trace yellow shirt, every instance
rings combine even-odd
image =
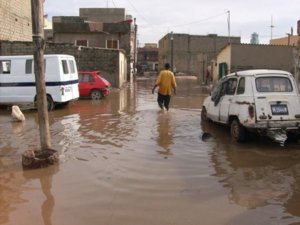
[[[163,95],[171,95],[172,91],[173,90],[171,89],[176,87],[176,82],[174,74],[171,71],[167,70],[163,70],[160,72],[155,84],[156,84],[159,88],[158,92]]]

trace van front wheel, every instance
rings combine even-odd
[[[238,142],[244,142],[246,139],[246,130],[240,123],[237,119],[234,119],[231,123],[230,129],[231,133],[231,137]]]

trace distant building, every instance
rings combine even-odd
[[[254,32],[253,34],[252,32],[250,43],[253,44],[259,44],[259,37],[258,33]]]
[[[270,40],[270,44],[273,45],[282,45],[297,46],[299,41],[300,41],[300,36],[296,35],[289,35],[286,37],[284,37]]]
[[[1,0],[0,3],[0,40],[17,41],[32,41],[32,32],[31,9],[31,0]]]
[[[44,15],[44,38],[46,42],[52,42],[53,40],[53,35],[52,24],[52,20],[51,22],[48,18],[48,15]]]
[[[150,71],[157,71],[158,63],[158,48],[157,44],[150,43],[146,43],[143,48],[138,48],[137,65],[137,72],[140,76],[143,72]]]
[[[228,44],[229,40],[228,36],[219,36],[215,34],[205,35],[207,36],[199,35],[180,34],[174,33],[169,33],[159,40],[159,69],[163,68],[164,63],[169,62],[174,64],[173,66],[176,70],[177,74],[181,74],[194,75],[198,77],[200,82],[204,82],[207,69],[210,65],[212,59],[216,57],[217,53]],[[240,43],[240,37],[230,37],[230,43]]]

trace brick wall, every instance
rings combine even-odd
[[[45,54],[64,54],[73,55],[76,59],[78,70],[100,70],[103,77],[107,79],[111,83],[113,87],[121,87],[126,80],[126,75],[124,79],[121,75],[119,61],[120,63],[120,52],[125,53],[121,50],[119,50],[96,48],[89,48],[83,47],[79,48],[71,44],[62,44],[46,43]],[[33,55],[33,49],[32,42],[20,42],[0,41],[0,55]]]
[[[31,0],[0,0],[0,40],[21,41],[32,41],[32,33],[31,10]]]

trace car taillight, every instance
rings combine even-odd
[[[253,105],[249,105],[248,110],[248,111],[250,118],[254,118],[255,114],[255,110]]]

